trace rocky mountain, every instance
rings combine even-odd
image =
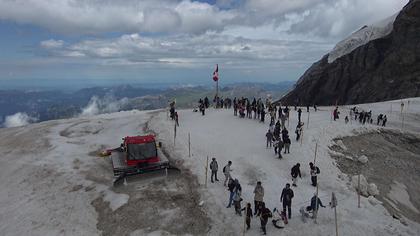
[[[364,103],[420,96],[420,0],[411,0],[398,14],[375,25],[363,27],[341,42],[328,54],[309,68],[298,81],[293,89],[280,100],[283,103],[293,104],[298,103],[303,105],[308,104],[328,105],[333,104],[351,104]]]

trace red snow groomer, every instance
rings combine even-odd
[[[154,135],[146,135],[144,136],[128,136],[123,138],[123,142],[119,148],[107,150],[108,153],[111,157],[114,175],[114,184],[128,176],[142,174],[153,171],[164,170],[167,175],[167,169],[172,168],[168,160],[164,154],[160,151],[161,143],[157,144]]]

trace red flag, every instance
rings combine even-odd
[[[219,77],[218,72],[218,64],[216,64],[216,68],[214,72],[213,73],[213,79],[215,82],[218,81]]]

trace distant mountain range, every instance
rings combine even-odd
[[[366,103],[420,96],[420,0],[411,0],[398,14],[371,26],[364,26],[349,37],[338,43],[332,51],[310,67],[297,82],[293,90],[288,93],[281,99],[282,103],[308,105],[316,104],[321,105]]]
[[[150,88],[128,85],[118,85],[120,86],[95,87],[85,88],[75,91],[49,90],[0,90],[0,127],[4,126],[4,123],[7,118],[16,114],[21,114],[13,118],[18,119],[22,117],[27,117],[28,121],[42,121],[66,118],[135,109],[142,110],[149,110],[163,108],[167,107],[169,102],[175,99],[179,108],[190,108],[196,106],[199,99],[207,96],[211,101],[215,94],[215,88],[206,86],[173,86],[164,89]],[[293,82],[283,82],[278,84],[260,83],[246,83],[230,84],[220,88],[220,96],[225,97],[245,97],[254,98],[271,96],[274,98],[280,98],[293,84]],[[16,124],[24,124],[24,121]]]

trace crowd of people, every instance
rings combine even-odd
[[[268,129],[265,135],[266,139],[266,148],[273,148],[275,155],[282,159],[282,154],[290,154],[291,140],[286,125],[286,123],[290,117],[290,110],[288,106],[282,106],[273,103],[267,98],[264,102],[260,97],[259,99],[237,98],[232,99],[215,97],[213,101],[215,108],[219,108],[230,109],[233,105],[233,115],[243,119],[252,119],[265,123],[267,115],[269,122]],[[232,161],[228,161],[222,170],[224,177],[223,184],[226,188],[228,193],[228,201],[227,208],[233,207],[236,215],[241,216],[244,212],[245,216],[246,229],[250,229],[252,219],[258,217],[260,221],[260,230],[266,235],[266,228],[269,218],[273,218],[272,222],[276,228],[283,228],[288,219],[292,218],[292,200],[294,197],[294,192],[290,183],[286,183],[279,198],[283,209],[279,212],[275,208],[271,211],[264,200],[264,188],[261,181],[257,182],[253,192],[254,196],[253,209],[251,202],[246,203],[244,207],[241,206],[242,199],[242,188],[238,179],[232,177]],[[362,124],[368,123],[373,124],[372,111],[359,111],[356,107],[350,108],[350,119],[358,121]],[[315,194],[310,200],[310,205],[305,207],[300,207],[299,212],[306,216],[312,213],[312,218],[316,215],[320,206],[325,207],[319,197]],[[318,182],[317,178],[320,173],[320,168],[310,161],[308,170],[310,175],[310,182],[313,187],[317,187]],[[291,183],[294,188],[298,188],[298,179],[302,179],[300,163],[296,163],[291,169]],[[297,142],[301,139],[304,124],[301,119],[302,109],[295,106],[294,109],[297,114],[297,125],[295,131]],[[216,158],[212,158],[210,165],[211,175],[211,183],[219,182],[218,175],[219,167]],[[205,116],[205,110],[210,107],[209,98],[199,99],[198,105],[200,112]],[[386,115],[379,114],[377,118],[377,125],[385,126],[387,121]],[[339,120],[340,111],[337,106],[332,113],[332,118],[334,121]],[[345,116],[345,123],[349,123],[349,117]],[[173,119],[177,119],[176,112],[173,112]],[[317,106],[313,105],[314,111],[317,111]],[[308,113],[309,111],[309,106],[305,106]],[[276,212],[278,214],[277,218],[273,216]],[[283,221],[283,226],[279,225]]]
[[[294,193],[289,182],[287,183],[283,189],[279,199],[283,209],[280,213],[275,210],[271,211],[266,204],[264,200],[265,191],[261,181],[257,182],[253,192],[254,196],[254,208],[252,208],[251,202],[246,203],[245,207],[242,208],[241,203],[243,201],[242,194],[242,188],[238,179],[232,177],[233,165],[232,161],[228,161],[228,163],[224,166],[222,170],[224,177],[223,185],[227,188],[228,196],[228,201],[227,208],[234,207],[234,211],[236,215],[241,216],[243,211],[245,214],[246,229],[250,229],[252,218],[256,217],[260,219],[260,228],[264,235],[266,232],[266,228],[269,218],[272,218],[276,211],[279,216],[277,220],[273,218],[272,222],[276,228],[283,228],[286,221],[292,217],[292,200],[294,197]],[[298,163],[291,168],[291,179],[293,183],[293,187],[297,187],[297,182],[298,178],[302,178],[300,168],[300,163]],[[211,175],[211,182],[214,183],[219,181],[217,175],[219,168],[216,158],[212,158],[210,165]],[[309,165],[309,173],[310,171],[312,186],[317,187],[317,176],[320,172],[319,168],[311,162]],[[315,200],[317,196],[315,196],[310,199],[311,204],[305,208],[306,212],[310,212],[315,214],[319,206],[325,207],[318,197],[318,206]],[[279,219],[283,220],[283,225],[280,224]]]

